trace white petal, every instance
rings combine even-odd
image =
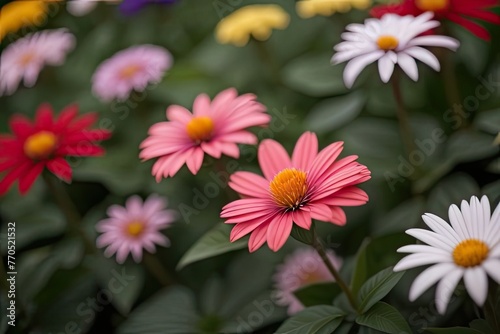
[[[494,224],[500,224],[500,202],[495,209],[491,217],[491,223]]]
[[[473,196],[470,201],[471,217],[471,221],[475,236],[479,239],[483,239],[483,236],[482,232],[485,225],[483,216],[483,212],[482,207],[477,197]]]
[[[414,281],[410,289],[409,296],[409,300],[412,301],[416,300],[419,296],[429,288],[455,268],[455,265],[451,263],[441,263],[433,266],[423,271]]]
[[[483,306],[487,296],[488,286],[488,281],[487,276],[484,270],[481,266],[477,266],[465,270],[464,277],[465,286],[469,294],[474,301],[478,306]]]
[[[431,246],[437,247],[446,250],[450,251],[455,248],[455,244],[451,239],[446,236],[435,233],[427,230],[419,229],[410,229],[406,231],[406,234],[410,235],[426,243]]]
[[[433,36],[423,36],[417,37],[413,39],[409,42],[407,46],[431,46],[442,47],[450,49],[456,51],[460,45],[459,41],[450,37],[444,36],[437,36],[431,35]]]
[[[422,218],[426,224],[430,228],[435,232],[442,235],[446,235],[454,239],[458,243],[462,240],[458,235],[446,221],[439,217],[431,213],[427,213],[422,216]]]
[[[453,228],[457,233],[461,239],[461,240],[465,240],[471,238],[470,234],[465,226],[466,224],[461,212],[457,206],[453,204],[449,207],[449,211],[448,211],[450,222]]]
[[[393,62],[388,54],[387,54],[378,60],[378,66],[379,72],[381,79],[384,83],[387,83],[390,79],[393,73],[394,69],[394,62]]]
[[[474,228],[474,224],[470,206],[468,202],[464,200],[462,200],[461,205],[461,210],[465,223],[465,227],[469,233],[470,237],[473,238],[477,238],[476,232]]]
[[[407,54],[403,53],[399,53],[398,56],[398,63],[399,65],[403,70],[413,81],[417,81],[419,76],[418,71],[417,65],[415,61],[412,57]]]
[[[439,61],[435,55],[431,52],[430,51],[420,47],[413,47],[406,49],[404,52],[408,54],[414,58],[426,64],[436,71],[440,71],[441,67]]]
[[[491,249],[490,250],[489,256],[490,258],[493,257],[500,257],[500,244],[497,245],[493,247],[495,248]]]
[[[77,16],[82,16],[87,14],[92,11],[95,7],[97,5],[98,1],[90,0],[75,0],[73,1],[68,1],[67,5],[67,9],[72,15]]]
[[[402,253],[425,253],[429,254],[450,255],[450,253],[440,248],[438,248],[426,245],[408,245],[402,247],[397,250],[397,252]]]
[[[357,57],[350,61],[346,66],[344,73],[344,79],[345,85],[349,88],[353,87],[354,82],[364,68],[370,64],[377,60],[384,55],[383,51],[379,50],[372,53]]]
[[[487,196],[483,196],[481,199],[481,206],[483,217],[484,224],[482,232],[482,236],[485,237],[489,227],[491,220],[491,210],[489,201]]]
[[[437,263],[442,262],[450,262],[451,260],[450,255],[440,255],[434,254],[432,255],[423,253],[423,254],[418,253],[416,254],[412,254],[405,257],[398,262],[394,268],[394,271],[401,271],[425,265]]]
[[[463,269],[460,268],[456,268],[443,278],[439,283],[436,290],[436,303],[437,309],[440,314],[444,314],[448,305],[450,298],[454,291],[463,274]]]
[[[482,266],[486,271],[490,277],[494,279],[499,285],[500,283],[500,259],[489,258],[482,265]]]

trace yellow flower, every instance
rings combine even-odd
[[[371,0],[302,0],[296,3],[296,10],[299,16],[303,18],[310,18],[317,15],[329,16],[337,12],[347,12],[354,8],[359,9],[366,9],[371,6],[372,2]]]
[[[495,139],[493,144],[496,145],[500,145],[500,131],[498,135],[496,138],[497,139]]]
[[[34,0],[18,0],[5,4],[0,11],[0,42],[9,33],[14,33],[25,26],[39,26],[45,23],[48,10],[48,1]]]
[[[247,44],[251,36],[258,40],[263,41],[267,40],[270,36],[273,29],[284,29],[289,25],[290,18],[287,12],[277,5],[249,5],[237,10],[220,21],[216,28],[216,38],[219,43],[226,44],[233,44],[237,46],[243,46]]]

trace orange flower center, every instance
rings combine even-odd
[[[24,153],[30,158],[39,160],[48,158],[54,151],[56,147],[57,143],[57,139],[56,135],[51,132],[45,131],[41,131],[32,135],[27,138],[24,144]]]
[[[393,50],[397,48],[399,44],[399,40],[395,37],[391,35],[383,35],[378,38],[377,43],[378,47],[382,50],[389,51],[389,50]]]
[[[446,9],[449,5],[450,0],[416,0],[415,4],[420,10],[425,11],[440,11]]]
[[[458,265],[466,268],[470,267],[474,267],[481,264],[487,258],[489,251],[488,246],[482,241],[475,239],[467,239],[458,244],[455,248],[453,252],[453,258],[454,262]]]
[[[26,53],[20,57],[18,61],[18,62],[21,66],[25,66],[29,64],[35,57],[33,53]]]
[[[307,273],[307,274],[302,280],[302,285],[307,285],[319,282],[320,281],[322,281],[322,278],[317,272],[313,271],[314,272]]]
[[[277,174],[270,183],[269,187],[273,200],[274,198],[275,203],[288,209],[294,210],[300,207],[308,189],[306,177],[306,172],[292,168],[286,168]]]
[[[120,77],[123,79],[128,79],[132,78],[135,74],[141,70],[141,66],[139,65],[137,65],[133,64],[135,65],[130,65],[123,68],[120,72]]]
[[[130,236],[135,237],[136,237],[142,234],[145,228],[144,223],[140,221],[133,221],[127,224],[126,231]]]
[[[194,142],[199,143],[211,139],[214,129],[214,125],[212,119],[208,117],[204,116],[195,117],[187,124],[186,129],[188,135]]]

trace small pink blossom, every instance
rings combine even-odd
[[[273,278],[278,298],[277,304],[288,307],[288,314],[292,315],[304,309],[304,307],[294,294],[294,291],[311,284],[325,282],[334,282],[335,280],[323,262],[321,258],[313,248],[302,248],[287,256],[282,264],[277,267],[277,271]],[[334,254],[334,252],[329,250],[326,254],[337,271],[341,266],[342,260]]]
[[[22,80],[26,87],[33,87],[35,84],[42,69],[47,65],[58,66],[63,64],[67,54],[75,47],[75,37],[65,29],[59,29],[55,30],[47,30],[27,35],[11,44],[2,52],[0,59],[0,96],[7,95],[11,95],[15,92]]]
[[[144,249],[151,253],[155,252],[155,244],[167,247],[171,242],[159,231],[170,226],[175,218],[175,213],[171,210],[165,210],[167,203],[165,199],[156,195],[152,195],[143,202],[138,196],[133,196],[128,199],[125,206],[113,205],[108,208],[107,213],[109,218],[100,221],[96,226],[97,231],[102,233],[97,239],[96,243],[99,248],[107,247],[104,252],[105,256],[109,257],[116,253],[116,262],[123,263],[130,252],[135,262],[140,262],[142,258],[142,253]]]
[[[141,151],[140,158],[144,160],[158,158],[152,169],[152,173],[158,183],[162,178],[173,177],[185,163],[192,174],[197,174],[202,164],[205,153],[219,160],[222,154],[235,158],[239,157],[240,152],[237,144],[257,144],[257,137],[246,129],[253,126],[267,126],[270,120],[270,115],[266,113],[266,107],[255,100],[256,96],[252,94],[246,94],[238,96],[236,89],[230,88],[220,93],[211,101],[207,95],[201,94],[194,100],[193,113],[181,106],[173,105],[167,109],[166,114],[169,121],[155,124],[149,129],[149,136],[140,145]]]
[[[122,101],[127,99],[133,90],[140,92],[144,91],[149,84],[160,82],[167,70],[171,67],[173,62],[171,54],[165,49],[161,47],[153,45],[140,45],[128,48],[117,53],[99,65],[92,78],[92,89],[95,95],[102,100],[107,102],[116,99]]]

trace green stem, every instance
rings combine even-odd
[[[414,138],[409,119],[407,112],[406,112],[400,86],[399,74],[396,71],[393,76],[392,83],[393,92],[397,105],[397,115],[399,123],[401,137],[403,141],[405,148],[406,152],[408,155],[415,150]]]
[[[70,231],[81,237],[87,254],[95,253],[96,251],[94,243],[89,238],[81,226],[81,217],[76,207],[60,183],[52,176],[46,173],[43,173],[43,178],[48,188],[56,203],[66,218]]]
[[[154,255],[147,253],[144,254],[143,262],[152,275],[156,278],[161,285],[166,286],[173,285],[174,281],[170,276],[166,269],[165,269],[163,265]]]
[[[331,274],[335,278],[336,282],[345,294],[352,308],[358,312],[359,307],[349,287],[343,280],[331,262],[327,255],[323,245],[322,245],[321,241],[317,236],[315,231],[313,231],[314,236],[312,245],[320,256],[322,260]]]
[[[491,327],[500,333],[500,316],[495,311],[495,306],[496,302],[498,285],[491,280],[489,286],[491,287],[489,290],[488,296],[483,308],[486,320],[490,323]]]

